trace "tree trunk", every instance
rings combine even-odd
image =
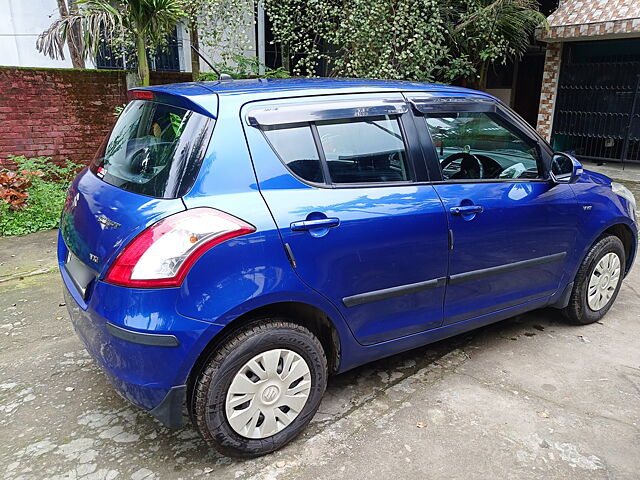
[[[198,81],[200,73],[200,57],[191,49],[191,61],[192,75],[193,81]],[[190,41],[192,46],[199,51],[199,39],[197,23],[195,21],[191,21],[189,25]]]
[[[74,25],[69,36],[67,36],[67,43],[70,52],[72,63],[74,69],[85,68],[85,64],[80,47],[81,35],[79,29],[79,25]],[[70,0],[70,8],[67,7],[66,0],[57,0],[58,8],[61,18],[69,17],[69,11],[76,13],[78,12],[78,8],[74,0]]]
[[[291,74],[291,65],[289,52],[289,48],[285,44],[281,44],[281,49],[282,65],[284,70],[289,74]]]
[[[485,91],[486,90],[489,65],[489,61],[485,61],[480,65],[479,72],[479,76],[478,80],[477,89],[481,91]]]
[[[69,12],[66,4],[66,0],[57,0],[58,8],[61,18],[63,18],[69,16]]]
[[[85,61],[82,50],[82,42],[83,42],[81,29],[80,25],[77,23],[72,26],[70,41],[68,41],[73,67],[78,69],[82,69],[86,68]],[[74,15],[79,13],[79,9],[77,3],[78,0],[69,0],[69,12]]]
[[[138,61],[138,75],[140,82],[141,86],[150,86],[150,74],[147,56],[146,51],[146,42],[143,34],[138,33],[136,36],[136,45]]]

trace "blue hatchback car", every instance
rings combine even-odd
[[[638,236],[635,199],[627,189],[604,176],[584,170],[572,156],[555,152],[521,119],[492,96],[463,88],[405,82],[321,79],[204,82],[137,89],[92,162],[72,183],[61,220],[58,254],[69,310],[77,333],[123,397],[146,410],[168,427],[182,427],[184,405],[195,427],[210,445],[230,456],[262,455],[286,444],[302,431],[318,408],[329,375],[541,307],[561,308],[570,322],[581,325],[597,321],[609,310],[634,259]]]

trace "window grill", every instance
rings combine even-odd
[[[148,57],[150,68],[156,71],[180,71],[180,48],[182,44],[178,37],[176,27],[171,34],[167,35],[166,43],[159,47],[153,52],[148,52]],[[137,68],[137,64],[133,52],[123,52],[117,50],[107,35],[103,35],[104,40],[100,43],[96,57],[96,67],[99,69],[125,69],[133,70]]]
[[[640,43],[636,40],[566,44],[561,67],[553,126],[552,141],[555,149],[574,153],[579,158],[598,161],[640,161]]]

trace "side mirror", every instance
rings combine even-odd
[[[550,172],[550,177],[553,182],[557,184],[569,184],[576,183],[582,174],[583,172],[583,166],[579,161],[569,154],[560,152],[553,155]]]

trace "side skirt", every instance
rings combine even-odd
[[[432,343],[470,331],[526,312],[547,306],[550,296],[542,298],[504,309],[467,320],[399,338],[368,346],[363,345],[356,348],[345,349],[343,359],[337,373],[341,373],[369,362]]]

